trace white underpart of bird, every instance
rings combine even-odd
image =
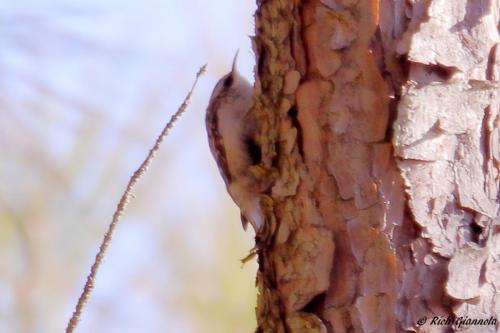
[[[231,197],[240,209],[243,227],[246,231],[247,221],[251,223],[256,233],[263,224],[263,217],[260,205],[260,195],[254,178],[250,174],[249,169],[253,161],[252,154],[249,148],[248,140],[253,140],[257,128],[255,119],[250,112],[253,102],[253,89],[250,83],[237,72],[236,66],[237,56],[236,52],[231,71],[220,79],[215,87],[210,100],[206,115],[206,125],[210,149]]]

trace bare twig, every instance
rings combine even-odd
[[[92,265],[84,287],[74,311],[66,327],[66,333],[72,333],[76,327],[84,307],[95,284],[95,278],[104,256],[109,245],[113,234],[118,222],[126,207],[132,197],[132,190],[140,178],[147,170],[157,151],[172,127],[177,120],[186,109],[190,102],[191,96],[197,83],[199,78],[206,72],[206,64],[199,69],[194,82],[190,90],[181,105],[164,128],[160,135],[158,136],[154,145],[150,150],[147,156],[138,169],[133,173],[113,215],[111,222],[100,246],[94,262]]]

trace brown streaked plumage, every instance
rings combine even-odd
[[[252,157],[248,147],[248,141],[254,137],[256,128],[255,121],[249,113],[253,102],[253,88],[236,70],[237,53],[233,61],[232,70],[218,81],[212,94],[206,114],[206,126],[210,149],[231,197],[241,210],[242,222],[245,229],[248,220],[257,232],[262,222],[262,216],[259,203],[260,194],[257,192],[255,184],[248,171],[252,163]]]
[[[212,153],[217,163],[217,165],[225,183],[228,184],[231,182],[231,175],[229,169],[222,137],[219,131],[218,126],[218,114],[216,111],[220,103],[220,99],[214,102],[214,109],[211,111],[207,111],[206,116],[206,125],[209,145]]]

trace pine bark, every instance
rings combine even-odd
[[[254,49],[257,56],[254,111],[262,124],[257,140],[261,148],[262,162],[253,172],[264,185],[261,203],[266,213],[266,226],[256,237],[259,254],[257,332],[326,332],[330,333],[453,332],[459,329],[457,325],[430,325],[433,317],[457,319],[462,316],[477,319],[498,318],[500,310],[499,125],[500,96],[498,82],[500,75],[499,32],[500,0],[260,0],[258,4]],[[498,324],[461,326],[462,332],[500,332]]]

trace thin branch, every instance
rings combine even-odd
[[[140,178],[147,170],[151,162],[155,156],[165,138],[176,121],[185,111],[190,102],[192,94],[200,77],[206,72],[206,65],[203,65],[196,75],[195,81],[180,107],[172,117],[156,140],[155,144],[150,150],[146,158],[137,170],[133,173],[113,215],[112,221],[109,225],[94,261],[82,292],[79,298],[73,314],[68,323],[65,332],[72,333],[76,327],[82,313],[84,307],[88,300],[90,293],[94,287],[96,275],[107,249],[110,244],[112,236],[119,220],[131,198],[133,197],[132,192],[133,188]]]

